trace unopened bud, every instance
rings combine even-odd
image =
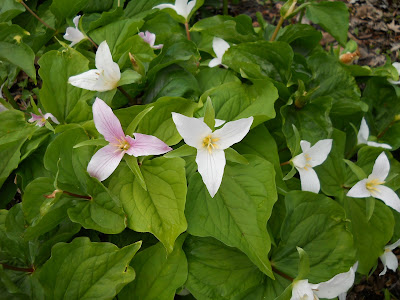
[[[360,53],[358,49],[355,52],[351,53],[350,52],[340,55],[339,60],[343,63],[349,65],[353,63],[354,61],[360,57]]]

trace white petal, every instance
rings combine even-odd
[[[324,298],[331,299],[336,297],[343,293],[347,292],[351,287],[353,285],[355,277],[355,273],[352,266],[348,272],[338,274],[328,281],[320,283],[317,290],[313,292],[319,297]]]
[[[326,159],[331,150],[332,146],[332,139],[326,139],[318,141],[314,146],[313,146],[308,150],[304,153],[308,154],[310,159],[311,159],[308,163],[313,167],[317,166],[323,163]]]
[[[72,42],[70,46],[71,47],[72,47],[76,44],[82,40],[86,38],[78,29],[72,27],[68,27],[64,36],[63,35],[64,39],[65,39]]]
[[[316,173],[311,167],[307,167],[307,169],[305,168],[297,168],[298,172],[299,171],[301,183],[301,187],[302,191],[308,191],[316,193],[319,193],[320,187],[320,183],[318,177]]]
[[[296,168],[304,168],[306,166],[307,162],[306,158],[304,154],[305,153],[302,153],[296,156],[291,160],[293,164]]]
[[[93,91],[96,91],[97,82],[99,79],[99,74],[100,74],[98,70],[94,69],[95,70],[90,70],[81,74],[74,76],[69,77],[68,82],[69,83],[74,86],[85,89]]]
[[[159,4],[161,5],[154,6],[153,9],[157,9],[156,8],[161,10],[162,9],[168,8],[172,9],[176,11],[175,6],[171,4]]]
[[[225,120],[215,119],[215,127],[218,127],[224,124],[225,123],[227,122]],[[204,117],[199,117],[201,118],[197,118],[203,121],[204,123]]]
[[[372,193],[373,197],[380,199],[388,206],[399,212],[400,212],[400,200],[398,196],[393,190],[388,187],[382,185],[378,185],[380,186],[376,186],[377,190]]]
[[[49,117],[54,123],[59,124],[60,124],[56,117],[54,116],[50,113],[47,113],[43,116],[46,121]]]
[[[392,250],[393,250],[399,246],[400,246],[400,238],[399,240],[392,244],[385,247],[386,248]]]
[[[222,64],[222,62],[220,58],[213,58],[209,63],[208,67],[209,66],[211,68],[212,68],[221,64]]]
[[[342,293],[338,295],[338,299],[341,300],[346,300],[347,294],[347,292],[343,293]]]
[[[108,178],[118,166],[125,152],[119,150],[118,148],[112,145],[107,145],[96,152],[90,161],[88,165],[87,170],[91,177],[96,177],[100,182]]]
[[[389,160],[384,152],[382,152],[377,158],[374,164],[372,172],[368,177],[368,179],[377,179],[380,181],[384,181],[388,175],[389,174],[390,166]]]
[[[182,137],[187,145],[194,147],[198,149],[203,148],[202,142],[204,138],[212,132],[211,130],[202,120],[185,116],[178,113],[172,112],[172,117],[177,129],[179,133]]]
[[[393,271],[396,271],[398,267],[398,260],[396,256],[390,251],[385,251],[380,257],[381,260],[384,266],[384,270],[379,274],[380,276],[385,274],[387,270],[387,268]]]
[[[226,163],[224,151],[219,149],[216,149],[210,152],[206,148],[202,148],[197,150],[196,162],[198,166],[198,171],[201,175],[204,183],[211,196],[214,197],[218,190],[221,184],[224,172],[224,168]]]
[[[391,150],[392,148],[391,146],[387,144],[374,142],[370,141],[367,141],[367,145],[373,147],[378,147]]]
[[[346,196],[350,197],[359,198],[363,198],[371,196],[371,194],[367,189],[366,187],[366,183],[368,179],[363,179],[355,184],[348,192],[346,195]]]
[[[358,142],[358,144],[366,144],[369,136],[369,130],[368,126],[364,117],[363,117],[361,121],[360,128],[357,136]]]
[[[303,140],[301,140],[300,143],[301,148],[303,152],[303,153],[309,150],[311,146],[311,143],[307,141]]]
[[[396,62],[392,63],[392,66],[396,68],[397,71],[400,75],[400,63],[399,62]]]
[[[76,28],[78,28],[79,22],[79,21],[81,17],[82,16],[78,15],[77,16],[73,18],[73,22]]]
[[[104,75],[106,81],[118,82],[120,79],[121,75],[120,70],[118,64],[113,61],[111,53],[108,45],[106,41],[103,41],[99,46],[97,51],[96,53],[95,64],[97,69],[101,71],[104,71],[103,75]]]
[[[290,299],[291,300],[313,300],[314,298],[314,294],[312,290],[312,286],[309,284],[307,279],[305,280],[301,280],[293,282],[292,295]]]
[[[196,0],[191,0],[193,1],[188,2],[186,8],[186,16],[185,18],[187,19],[195,5],[196,4]]]
[[[220,38],[216,37],[214,37],[213,42],[213,49],[218,59],[219,57],[221,61],[224,54],[230,47],[230,45],[224,40]]]
[[[213,137],[218,138],[217,144],[220,149],[225,149],[236,143],[240,142],[247,134],[249,131],[254,118],[253,117],[249,117],[226,123],[221,129],[217,129],[213,134]]]

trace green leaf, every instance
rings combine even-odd
[[[363,170],[354,163],[353,162],[349,160],[343,159],[345,163],[349,166],[352,172],[356,175],[359,180],[363,180],[363,179],[367,178],[367,176]]]
[[[123,8],[121,7],[116,7],[110,11],[104,11],[100,14],[95,13],[88,16],[83,17],[82,21],[82,25],[84,29],[85,32],[93,30],[102,26],[104,26],[113,22],[119,19],[123,16],[124,12]]]
[[[139,124],[145,115],[149,112],[155,107],[152,106],[150,106],[148,107],[142,111],[137,115],[135,117],[129,125],[126,130],[126,134],[131,136],[132,135],[134,134]]]
[[[290,179],[294,177],[293,176],[296,174],[297,171],[295,167],[293,166],[292,165],[292,169],[287,173],[283,179],[285,181]]]
[[[63,21],[66,18],[72,18],[77,15],[78,12],[82,10],[86,5],[88,1],[89,0],[78,0],[71,2],[67,0],[53,0],[51,5],[50,8],[51,12],[59,19]]]
[[[210,97],[207,97],[204,110],[204,123],[212,130],[214,130],[215,124],[215,113]]]
[[[31,48],[24,43],[20,43],[17,45],[11,43],[0,41],[0,59],[11,63],[17,66],[23,70],[28,76],[32,78],[36,84],[36,70],[34,66],[35,55]]]
[[[225,83],[234,82],[240,82],[239,78],[235,76],[235,74],[232,70],[221,68],[205,68],[200,70],[200,71],[196,76],[200,90],[203,93],[208,90],[219,86]]]
[[[129,2],[126,8],[125,9],[125,16],[129,18],[131,18],[139,14],[147,11],[151,11],[153,7],[159,4],[166,3],[166,1],[164,0],[138,0],[134,2]]]
[[[229,161],[241,164],[245,164],[245,165],[249,164],[248,160],[243,156],[237,152],[237,151],[232,148],[228,148],[224,150],[225,154],[226,160]]]
[[[46,111],[52,113],[60,123],[85,121],[91,118],[92,113],[91,108],[87,105],[86,101],[94,96],[94,92],[75,87],[68,83],[68,77],[79,74],[88,70],[88,61],[83,55],[71,48],[61,51],[50,51],[44,54],[37,63],[40,65],[39,74],[44,83],[39,93],[41,103]],[[76,113],[76,108],[79,104],[79,114]]]
[[[97,139],[93,139],[84,141],[77,144],[73,146],[74,150],[76,148],[79,148],[85,146],[105,146],[109,144],[105,139],[101,138]]]
[[[169,158],[177,157],[194,156],[197,154],[197,150],[193,147],[189,146],[186,144],[185,144],[180,147],[176,149],[165,154],[164,153],[164,157]]]
[[[135,278],[135,272],[128,264],[141,246],[141,242],[130,245],[120,249],[114,245],[109,243],[91,243],[88,237],[75,238],[70,244],[60,243],[53,247],[51,257],[38,272],[37,276],[45,291],[45,299],[50,299],[55,300],[68,298],[73,299],[111,299],[118,294],[121,289]]]
[[[295,191],[287,193],[285,201],[287,213],[281,229],[281,240],[278,246],[273,252],[271,261],[277,269],[294,278],[298,272],[297,268],[299,260],[299,256],[296,247],[301,247],[306,251],[309,257],[310,267],[310,272],[307,277],[310,282],[320,282],[328,280],[339,273],[346,272],[353,265],[356,260],[353,239],[347,228],[345,211],[337,202],[323,195],[317,194],[311,192]]]
[[[137,276],[134,281],[126,286],[118,295],[118,299],[122,300],[134,298],[144,300],[158,299],[160,300],[164,299],[168,300],[174,298],[176,290],[182,286],[186,282],[188,270],[187,262],[185,254],[182,250],[182,246],[185,236],[180,236],[177,240],[173,251],[168,255],[163,245],[159,243],[142,251],[135,256],[130,265],[137,271]]]
[[[121,78],[119,82],[118,83],[119,86],[130,84],[138,82],[142,79],[142,76],[137,72],[133,70],[128,70],[130,69],[126,70],[121,74]]]
[[[278,41],[289,43],[295,53],[296,52],[306,55],[312,51],[319,43],[322,38],[321,32],[316,30],[316,29],[309,25],[303,24],[292,24],[287,26],[286,26],[280,30],[276,39]]]
[[[109,185],[113,193],[118,196],[122,204],[127,217],[127,226],[132,229],[139,232],[150,232],[154,235],[162,242],[169,253],[173,251],[175,240],[180,234],[186,230],[187,225],[184,213],[187,189],[184,166],[185,164],[184,160],[180,158],[166,158],[161,157],[150,160],[145,160],[140,168],[147,186],[147,191],[141,188],[138,181],[127,167],[121,167],[112,178]]]
[[[349,14],[348,9],[345,3],[341,2],[335,2],[324,1],[320,2],[312,2],[306,9],[306,17],[314,23],[319,25],[326,31],[332,35],[340,44],[344,46],[347,40],[347,34],[349,26]]]
[[[271,242],[266,228],[266,224],[270,216],[273,205],[277,199],[276,189],[274,180],[275,174],[272,164],[256,156],[244,156],[249,161],[249,165],[236,164],[228,162],[225,168],[223,180],[218,192],[212,199],[203,182],[199,173],[195,173],[190,179],[185,213],[188,220],[188,232],[193,235],[204,237],[209,236],[214,237],[229,246],[235,247],[243,251],[260,270],[269,276],[273,277],[268,255]]]
[[[367,220],[368,222],[371,218],[373,214],[375,207],[375,202],[376,202],[374,198],[373,197],[370,197],[366,198],[366,214]]]
[[[124,156],[125,161],[132,172],[135,176],[135,177],[138,181],[141,187],[146,191],[147,191],[147,188],[146,183],[142,174],[139,167],[137,158],[133,156],[127,155]]]
[[[18,15],[25,11],[25,9],[21,4],[14,0],[3,0],[0,9],[0,22],[6,22],[11,20]]]
[[[297,249],[299,256],[299,260],[298,273],[296,279],[297,280],[299,280],[306,279],[308,274],[310,270],[310,267],[309,258],[307,254],[302,248],[298,247],[295,248]]]

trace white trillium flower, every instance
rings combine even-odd
[[[114,89],[118,87],[118,83],[121,78],[120,68],[119,68],[118,64],[113,61],[111,53],[108,45],[106,41],[103,41],[99,46],[97,52],[96,51],[95,64],[97,69],[90,70],[81,74],[74,76],[70,77],[68,81],[71,85],[81,88],[93,91],[97,91],[102,92]]]
[[[384,267],[383,271],[379,274],[381,276],[385,274],[386,274],[388,268],[393,271],[396,271],[398,267],[398,260],[394,253],[391,251],[393,250],[399,246],[400,246],[400,240],[399,240],[394,243],[385,247],[384,253],[380,256],[380,258],[382,262]]]
[[[72,42],[70,45],[70,47],[72,47],[76,44],[80,42],[81,40],[86,39],[85,35],[78,29],[79,21],[81,17],[81,16],[77,15],[79,16],[74,17],[73,22],[75,26],[75,28],[73,27],[67,27],[66,32],[64,36],[64,40],[65,39]]]
[[[196,0],[189,1],[187,0],[175,0],[175,5],[169,4],[161,4],[154,7],[152,8],[155,9],[155,8],[162,9],[169,8],[175,10],[177,14],[185,18],[186,21],[188,21],[188,17],[190,14],[196,3]]]
[[[315,145],[311,147],[311,144],[307,141],[303,140],[299,143],[303,152],[296,156],[291,160],[296,169],[299,171],[302,191],[308,191],[318,193],[320,189],[320,183],[317,175],[313,168],[323,163],[326,159],[331,150],[332,146],[332,139],[319,140]]]
[[[295,281],[293,284],[292,292],[292,296],[290,300],[318,300],[319,298],[332,299],[337,297],[342,294],[347,292],[354,283],[355,275],[354,265],[348,272],[338,274],[329,280],[318,284],[313,284],[309,283],[307,279],[303,280]]]
[[[369,133],[369,129],[367,124],[365,118],[362,118],[360,128],[357,136],[358,142],[358,144],[366,144],[369,146],[376,147],[380,147],[386,149],[392,149],[392,147],[390,145],[386,144],[369,141],[368,142]]]
[[[214,37],[213,42],[213,50],[217,57],[213,59],[209,62],[209,66],[210,68],[220,65],[225,66],[223,67],[228,68],[227,66],[222,64],[222,59],[224,54],[230,47],[230,45],[224,40],[220,38],[216,37]]]
[[[396,68],[397,71],[400,75],[400,63],[396,62],[391,65]],[[388,79],[388,81],[392,84],[400,84],[400,80],[396,81],[392,80],[393,79]]]
[[[187,117],[178,113],[172,112],[172,117],[178,131],[184,140],[186,144],[197,149],[196,162],[198,166],[198,170],[211,196],[214,197],[218,190],[222,181],[224,169],[226,162],[224,150],[228,148],[232,145],[241,141],[249,131],[253,121],[253,117],[246,118],[226,123],[222,128],[212,131],[202,119]]]
[[[382,200],[386,205],[391,207],[400,213],[400,200],[397,194],[393,190],[388,187],[384,186],[385,180],[389,173],[390,168],[390,164],[386,155],[383,151],[377,158],[373,167],[372,173],[367,178],[362,180],[358,182],[351,188],[347,194],[348,197],[360,198],[373,197]]]

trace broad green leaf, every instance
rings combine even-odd
[[[74,149],[86,146],[105,146],[109,144],[105,139],[101,138],[97,139],[86,140],[77,144],[73,146]]]
[[[306,9],[306,17],[314,23],[319,25],[326,31],[332,35],[341,45],[345,45],[347,40],[347,34],[349,26],[349,14],[348,9],[345,3],[341,2],[335,2],[324,1],[320,2],[312,2]]]
[[[12,0],[3,0],[1,5],[0,8],[0,22],[6,22],[11,20],[18,15],[25,11],[25,8],[20,4],[16,2],[18,1]]]
[[[76,16],[78,12],[82,10],[87,4],[88,0],[77,0],[72,2],[68,0],[53,0],[51,5],[50,8],[51,11],[58,19],[63,20],[66,18],[71,18],[71,19]]]
[[[164,44],[171,38],[171,34],[179,34],[186,38],[186,34],[184,26],[175,20],[168,14],[164,12],[156,12],[156,10],[153,10],[154,14],[153,13],[145,23],[142,30],[147,30],[154,33],[157,33],[156,42]],[[167,2],[162,0],[159,4]],[[148,15],[148,12],[143,13]],[[172,3],[174,1],[168,0]],[[142,1],[148,1],[146,0],[139,0]]]
[[[30,33],[18,25],[5,23],[0,23],[0,41],[17,45],[21,44],[21,40],[24,40]],[[21,7],[23,6],[21,5],[16,4]]]
[[[174,299],[176,290],[182,286],[186,282],[188,271],[186,256],[182,249],[182,244],[184,240],[185,236],[180,236],[177,240],[176,244],[172,253],[168,254],[161,242],[140,252],[132,260],[131,265],[137,273],[135,280],[126,286],[118,295],[119,300],[132,299],[150,300],[153,299],[165,300]]]
[[[173,1],[163,0],[138,0],[133,2],[129,2],[126,8],[125,9],[125,15],[126,17],[131,18],[139,14],[147,11],[151,11],[153,7],[159,4],[166,3],[173,3]]]
[[[237,164],[228,162],[225,168],[222,183],[216,195],[212,199],[203,182],[199,173],[194,173],[189,182],[188,194],[185,214],[188,220],[188,232],[193,235],[204,237],[211,236],[230,246],[238,248],[247,255],[254,264],[263,272],[269,276],[273,277],[268,255],[270,244],[270,239],[266,229],[266,225],[277,197],[275,183],[275,172],[272,164],[256,156],[244,156],[249,161],[248,165]]]
[[[145,115],[153,109],[153,106],[150,106],[148,107],[142,111],[137,115],[135,117],[129,125],[126,130],[126,134],[129,135],[133,135],[135,132],[137,128],[137,127]]]
[[[124,158],[125,160],[125,161],[132,172],[142,188],[146,191],[147,191],[147,187],[143,176],[140,170],[140,167],[139,167],[137,158],[133,156],[127,155],[126,154]]]
[[[244,84],[236,82],[230,82],[209,90],[200,97],[204,103],[207,98],[210,97],[215,111],[215,117],[220,120],[231,121],[252,116],[255,117],[252,126],[254,127],[267,120],[274,118],[276,114],[274,108],[274,104],[278,97],[278,93],[273,84],[265,80],[254,80],[253,85]],[[200,116],[204,116],[204,107],[196,113]]]
[[[36,70],[34,66],[35,55],[31,48],[24,43],[20,43],[17,45],[11,43],[0,41],[0,59],[11,63],[17,66],[27,73],[28,76],[32,78],[35,83],[36,81]]]
[[[207,99],[204,106],[204,122],[210,129],[214,131],[215,123],[215,111],[212,104],[210,97],[207,97]]]
[[[88,70],[88,61],[83,55],[71,48],[60,51],[50,51],[43,55],[38,62],[40,66],[39,75],[43,81],[43,85],[40,91],[40,100],[46,112],[52,113],[60,123],[85,121],[91,118],[91,110],[86,101],[94,96],[94,92],[75,87],[68,83],[68,77],[77,75]],[[75,107],[80,104],[79,110],[80,114],[73,113]]]
[[[133,70],[128,70],[130,69],[126,70],[121,74],[121,78],[119,82],[118,83],[119,86],[135,83],[141,80],[142,76],[137,72]]]
[[[367,176],[363,170],[354,163],[352,161],[344,159],[344,162],[348,165],[352,172],[356,175],[359,180],[363,180],[363,179],[367,178]]]
[[[165,158],[161,157],[150,160],[145,160],[140,168],[147,186],[147,192],[143,189],[128,167],[121,167],[117,173],[113,176],[109,186],[113,193],[119,197],[127,217],[127,226],[132,229],[139,232],[149,232],[155,235],[163,244],[169,253],[173,251],[175,240],[180,234],[186,230],[187,224],[184,212],[187,190],[183,158]]]
[[[136,243],[121,249],[110,243],[91,243],[88,237],[75,238],[70,244],[60,243],[53,247],[51,258],[47,261],[36,275],[43,286],[45,291],[45,299],[53,300],[64,299],[112,299],[127,284],[135,279],[135,272],[128,264],[141,246],[141,242]]]
[[[308,254],[301,248],[300,247],[296,247],[299,255],[299,260],[298,273],[296,279],[297,280],[299,280],[306,279],[310,269],[310,266]]]
[[[285,83],[290,79],[290,69],[293,59],[293,50],[287,43],[281,42],[275,42],[257,41],[259,42],[248,43],[244,43],[237,45],[231,46],[223,56],[223,64],[241,74],[241,70],[251,78],[263,78],[267,77]]]
[[[180,147],[176,149],[165,154],[164,153],[164,157],[169,158],[178,157],[193,156],[197,154],[197,150],[195,148],[191,147],[186,144],[185,144]]]
[[[247,164],[249,163],[247,159],[232,148],[228,148],[224,150],[225,154],[226,160],[237,163],[242,164]]]
[[[219,86],[225,83],[234,82],[240,82],[239,78],[235,76],[235,73],[228,69],[218,68],[203,68],[196,76],[200,90],[203,93],[208,90]]]
[[[357,260],[359,261],[359,265],[357,271],[362,274],[368,274],[371,268],[375,265],[378,258],[383,253],[385,245],[389,242],[393,234],[394,224],[394,219],[390,208],[379,200],[375,200],[375,207],[372,216],[368,219],[366,215],[366,200],[364,199],[353,198],[345,197],[345,203],[346,215],[350,220],[350,229],[353,234],[355,247],[357,250]]]
[[[123,8],[121,7],[116,7],[110,11],[105,11],[100,14],[95,13],[83,18],[82,21],[82,25],[85,31],[90,31],[102,26],[104,26],[115,21],[119,19],[123,16],[124,12]]]
[[[346,272],[356,261],[352,235],[348,232],[345,213],[344,209],[336,202],[328,197],[310,192],[296,191],[292,191],[287,194],[285,199],[287,214],[281,229],[281,241],[278,247],[273,251],[271,262],[277,269],[294,278],[298,272],[297,268],[299,260],[299,256],[296,247],[301,247],[306,251],[309,257],[310,267],[310,272],[307,278],[312,282],[320,282],[328,280],[339,273]]]
[[[305,55],[314,49],[319,43],[322,37],[322,34],[311,26],[304,24],[293,24],[286,26],[280,30],[276,39],[278,41],[284,42],[288,43],[292,47],[294,51]]]

